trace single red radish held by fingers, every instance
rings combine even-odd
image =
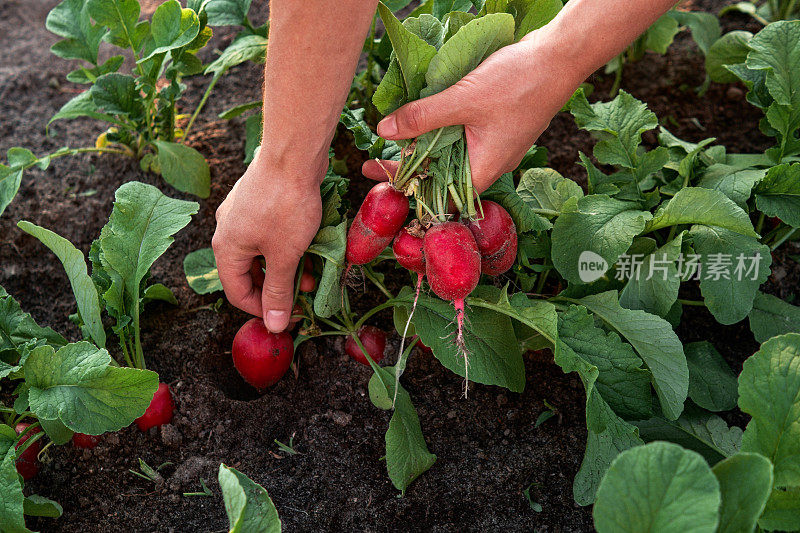
[[[99,443],[102,437],[98,436],[80,433],[74,433],[72,437],[72,441],[73,445],[77,448],[86,449],[92,449],[96,447]]]
[[[155,427],[167,424],[172,421],[174,408],[174,403],[169,386],[165,383],[160,383],[149,406],[143,415],[139,418],[135,420],[137,427],[143,432]]]
[[[39,439],[29,445],[19,456],[16,461],[16,469],[26,482],[31,479],[38,473],[40,466],[38,455],[42,449],[41,439]],[[19,441],[15,446],[15,450],[19,448],[30,438],[41,431],[39,426],[28,431]],[[20,422],[15,426],[15,430],[18,435],[23,433],[31,424],[26,422]]]
[[[357,335],[372,360],[376,363],[380,362],[383,357],[386,344],[386,336],[385,332],[375,326],[365,325],[358,329]],[[355,361],[365,365],[369,366],[368,360],[352,335],[347,337],[345,344],[345,351]]]
[[[517,234],[515,225],[512,218],[503,207],[493,201],[483,201],[482,205],[484,217],[480,220],[469,221],[468,226],[474,237],[481,255],[481,269],[484,274],[496,276],[505,272],[513,265],[516,258],[517,248]]]
[[[455,322],[457,327],[456,346],[464,358],[465,368],[465,397],[468,389],[468,356],[463,334],[464,314],[464,300],[478,284],[481,272],[481,258],[477,243],[470,229],[465,225],[454,222],[445,222],[431,227],[426,233],[424,240],[424,249],[426,261],[426,276],[433,292],[442,299],[453,301],[456,313]]]
[[[240,374],[249,384],[258,389],[263,389],[276,383],[284,375],[291,365],[294,353],[293,339],[288,332],[273,333],[268,330],[260,318],[252,318],[243,325],[234,337],[232,349],[232,355],[234,366]]]
[[[349,264],[366,264],[374,259],[390,244],[397,233],[402,227],[408,215],[409,203],[405,195],[388,182],[381,182],[370,190],[355,217],[348,233],[346,252],[346,257]]]

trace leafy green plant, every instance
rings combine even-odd
[[[800,13],[800,7],[796,0],[767,0],[763,2],[742,1],[734,3],[721,9],[719,15],[722,16],[729,12],[739,12],[749,15],[755,20],[764,25],[768,24],[775,21],[796,19]]]
[[[145,365],[140,332],[140,318],[143,307],[148,301],[159,300],[177,303],[171,291],[162,284],[147,284],[151,267],[173,242],[173,235],[187,225],[199,208],[197,203],[169,198],[153,186],[137,182],[130,182],[121,186],[115,193],[115,203],[108,222],[92,245],[89,253],[92,269],[89,276],[84,255],[67,240],[52,231],[26,221],[18,222],[19,228],[37,238],[56,255],[64,267],[71,284],[78,311],[75,320],[80,327],[85,338],[95,343],[98,348],[106,348],[107,333],[102,320],[103,309],[115,321],[111,331],[117,336],[126,364],[131,367],[143,369]]]
[[[218,475],[218,480],[222,490],[225,507],[228,516],[231,533],[248,533],[252,532],[273,533],[280,533],[282,526],[277,510],[266,490],[236,469],[220,464]]]
[[[0,498],[5,503],[0,509],[0,523],[6,531],[26,531],[24,515],[56,518],[61,515],[61,508],[57,503],[37,495],[24,496],[23,483],[14,466],[17,458],[37,440],[47,438],[50,442],[39,454],[52,444],[61,445],[69,442],[74,432],[96,435],[126,427],[144,413],[158,385],[158,375],[152,371],[119,367],[106,350],[85,341],[70,343],[52,329],[39,326],[4,289],[0,286],[0,381],[13,389],[13,405],[0,405],[0,481]],[[26,433],[16,435],[15,426],[22,421],[30,424]]]

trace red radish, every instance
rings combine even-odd
[[[422,238],[411,233],[415,229],[406,228],[399,231],[393,242],[393,251],[398,262],[401,266],[411,271],[424,275],[425,269],[424,243]]]
[[[299,290],[302,292],[311,292],[315,289],[316,281],[312,274],[306,271],[304,271],[300,279]]]
[[[40,466],[38,455],[42,448],[41,439],[33,442],[20,454],[16,461],[16,469],[26,482],[31,479],[38,473]],[[14,447],[17,449],[36,433],[40,433],[41,429],[37,426],[27,432]],[[31,424],[26,422],[20,422],[15,426],[15,430],[18,435],[23,433]]]
[[[80,433],[74,433],[72,437],[72,441],[73,445],[77,448],[86,449],[92,449],[96,447],[99,443],[102,437],[98,436]]]
[[[232,355],[234,366],[240,374],[249,384],[258,389],[263,389],[276,383],[284,375],[291,365],[294,353],[293,339],[288,332],[271,333],[260,318],[252,318],[243,325],[234,337],[232,349]]]
[[[135,422],[139,429],[144,432],[151,428],[167,424],[172,421],[174,408],[174,403],[169,386],[165,383],[160,383],[148,408],[142,416],[135,420]]]
[[[482,273],[495,276],[504,273],[513,265],[516,258],[517,246],[517,235],[515,225],[511,217],[503,207],[493,201],[482,201],[484,219],[469,221],[468,226],[474,237],[481,255],[481,267]]]
[[[365,325],[358,330],[358,337],[372,360],[376,363],[380,362],[383,357],[386,344],[386,333],[375,326]],[[369,366],[369,362],[352,335],[347,338],[345,345],[345,351],[355,361],[365,365]]]
[[[391,243],[393,238],[401,228],[408,215],[409,203],[405,195],[388,182],[382,182],[373,187],[369,192],[356,215],[348,233],[346,253],[347,263],[352,264],[366,264],[374,259]]]
[[[478,284],[481,272],[481,256],[473,234],[467,226],[454,222],[444,222],[433,226],[427,231],[424,240],[424,249],[426,261],[426,276],[433,292],[442,299],[453,301],[456,313],[457,334],[455,341],[459,351],[463,354],[465,366],[465,397],[468,389],[468,364],[466,347],[463,334],[464,312],[464,300]]]

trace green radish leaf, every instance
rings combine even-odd
[[[97,78],[105,74],[118,71],[124,61],[124,56],[120,55],[116,55],[109,58],[106,62],[99,66],[88,69],[83,67],[72,71],[66,75],[67,80],[74,83],[85,84],[94,83]]]
[[[717,321],[723,324],[733,324],[745,318],[752,309],[753,302],[759,287],[769,277],[772,257],[768,246],[759,243],[757,239],[717,227],[698,225],[692,227],[689,232],[693,240],[694,251],[702,257],[700,277],[700,289],[706,305]],[[715,271],[716,266],[725,273],[718,275]]]
[[[220,463],[218,475],[218,480],[222,490],[225,507],[229,521],[230,533],[248,533],[252,532],[269,533],[280,533],[282,526],[278,513],[266,490],[262,487],[237,470]]]
[[[364,119],[364,108],[354,109],[345,108],[341,114],[340,118],[340,122],[353,134],[356,146],[359,149],[367,152],[367,156],[371,159],[377,158],[384,159],[388,159],[384,155],[387,149],[399,153],[399,148],[394,141],[386,141],[371,130],[369,126]]]
[[[385,436],[387,471],[394,486],[403,493],[410,484],[420,475],[432,467],[437,457],[429,452],[422,432],[418,416],[408,393],[400,386],[397,390],[397,395],[392,416]],[[371,393],[380,404],[391,408],[391,401],[395,396],[395,377],[393,372],[379,366],[371,364],[375,373],[370,381]]]
[[[193,148],[182,144],[158,140],[153,141],[158,150],[158,162],[165,181],[182,192],[186,192],[202,198],[208,198],[210,191],[210,170],[203,156]]]
[[[774,489],[768,500],[765,509],[758,522],[759,526],[763,529],[769,531],[796,531],[800,530],[800,487],[786,490]]]
[[[622,450],[643,444],[639,437],[637,428],[618,417],[598,391],[596,384],[599,373],[599,369],[572,350],[569,344],[577,345],[577,340],[573,340],[568,343],[559,340],[556,345],[555,354],[555,361],[565,373],[577,372],[582,380],[586,393],[586,408],[587,442],[584,457],[573,484],[573,495],[578,505],[589,505],[593,503],[601,480],[612,461]],[[580,327],[581,323],[580,311],[569,312],[561,318],[559,328],[563,328],[571,338],[572,327]]]
[[[386,32],[391,41],[403,83],[405,100],[410,101],[419,98],[421,90],[425,83],[425,74],[429,67],[430,60],[436,55],[436,48],[406,28],[383,3],[378,3],[378,11],[386,28]]]
[[[98,347],[105,348],[106,336],[102,321],[102,314],[98,292],[92,280],[87,272],[86,260],[82,252],[77,249],[68,240],[49,230],[26,221],[21,221],[17,224],[20,229],[36,238],[56,255],[64,268],[70,283],[80,315],[92,339]]]
[[[156,47],[146,56],[140,59],[139,64],[158,55],[186,46],[196,38],[200,30],[200,24],[198,16],[192,9],[182,8],[178,0],[168,0],[158,6],[152,16],[151,29],[153,39]]]
[[[727,423],[718,416],[703,410],[689,403],[679,418],[673,421],[666,420],[661,416],[656,416],[650,419],[635,421],[634,424],[638,427],[640,436],[647,442],[656,441],[667,441],[675,443],[700,454],[711,464],[715,464],[727,457],[737,454],[741,446],[742,430],[735,426],[728,427]]]
[[[473,70],[490,55],[501,48],[514,42],[514,18],[508,13],[496,13],[474,19],[459,29],[457,33],[446,42],[442,46],[429,61],[424,77],[427,85],[421,96],[429,96],[452,86]],[[409,89],[409,99],[415,99],[414,93]]]
[[[143,304],[152,301],[161,301],[169,303],[173,305],[178,305],[178,302],[172,290],[160,283],[156,283],[147,287],[144,291],[142,297]]]
[[[229,120],[233,118],[237,117],[241,115],[247,111],[253,109],[261,108],[264,103],[260,100],[255,100],[250,102],[232,107],[224,111],[218,115],[218,117],[225,120]]]
[[[681,281],[676,263],[680,257],[684,231],[669,242],[644,257],[640,267],[628,280],[620,294],[620,304],[627,309],[644,311],[665,318],[668,314],[677,300]]]
[[[689,28],[692,34],[693,39],[701,50],[705,56],[711,47],[720,37],[721,33],[721,29],[718,17],[711,13],[707,13],[699,11],[681,11],[673,9],[668,11],[667,15],[675,19],[680,26],[684,26]]]
[[[203,248],[189,253],[185,258],[183,264],[184,272],[189,286],[198,294],[206,294],[223,290],[219,277],[214,254],[212,248]]]
[[[555,222],[552,234],[552,259],[555,267],[561,275],[571,283],[577,284],[594,281],[600,277],[601,271],[592,272],[594,279],[590,279],[585,272],[581,272],[581,263],[585,262],[586,254],[593,260],[599,256],[605,263],[605,270],[615,263],[621,255],[627,251],[636,235],[642,232],[651,216],[649,212],[638,209],[638,204],[614,199],[606,195],[591,195],[580,198],[572,197],[562,204],[561,213]]]
[[[791,333],[766,340],[756,353],[745,361],[739,379],[739,408],[752,417],[743,435],[742,451],[759,453],[769,459],[774,466],[774,487],[800,487],[800,333]]]
[[[387,115],[395,111],[407,102],[405,85],[400,67],[396,57],[391,60],[388,68],[375,91],[372,98],[373,103],[382,114]]]
[[[53,420],[41,419],[39,421],[43,430],[54,444],[59,445],[63,445],[70,441],[74,433],[73,431],[68,428],[58,419]]]
[[[247,18],[252,0],[208,0],[205,7],[205,10],[208,16],[208,24],[213,26],[242,25]]]
[[[16,469],[16,452],[14,445],[18,439],[13,428],[4,424],[0,424],[0,472],[0,521],[3,527],[3,532],[16,533],[32,533],[26,528],[23,513],[24,498],[20,476]]]
[[[15,197],[19,189],[23,173],[23,169],[9,169],[8,167],[0,166],[0,216]]]
[[[776,217],[787,224],[795,228],[800,227],[800,163],[780,165],[770,168],[763,180],[761,180],[755,188],[756,207],[767,216]]]
[[[105,29],[99,25],[92,24],[88,10],[88,3],[84,0],[63,0],[48,13],[46,20],[46,26],[47,30],[65,39],[58,42],[51,47],[51,51],[56,55],[65,59],[81,59],[96,66],[100,41],[105,33]]]
[[[468,12],[473,6],[472,0],[434,0],[432,10],[432,15],[442,21],[448,13],[455,12]]]
[[[30,516],[35,516],[51,518],[59,518],[63,513],[63,508],[56,502],[45,497],[36,494],[32,494],[24,499],[23,506],[24,514]]]
[[[127,316],[139,304],[141,283],[155,260],[163,254],[173,241],[173,235],[188,224],[192,216],[200,208],[197,203],[169,198],[153,186],[134,181],[123,184],[115,193],[115,202],[109,221],[102,231],[99,240],[100,259],[103,271],[110,277],[111,285],[103,296],[107,306],[111,308],[117,317]]]
[[[582,306],[572,306],[560,317],[558,329],[559,340],[571,348],[576,355],[599,370],[595,383],[596,390],[609,405],[615,413],[627,419],[641,419],[652,416],[651,400],[650,373],[642,367],[642,362],[629,344],[623,342],[615,332],[607,332],[594,325],[594,317]]]
[[[496,311],[475,306],[466,310],[463,331],[468,352],[469,368],[469,379],[474,382],[505,387],[515,392],[522,392],[525,384],[525,370],[521,352],[515,337],[510,318]],[[454,340],[455,333],[453,324],[455,313],[452,304],[420,293],[416,310],[412,322],[417,333],[424,344],[432,349],[434,354],[444,366],[460,376],[465,377],[464,357],[458,353]],[[400,296],[408,298],[406,306],[410,308],[412,297],[410,288],[404,288]]]
[[[578,301],[609,326],[629,341],[647,365],[652,375],[652,381],[665,416],[672,420],[677,419],[683,409],[683,404],[687,397],[689,380],[688,367],[681,343],[671,326],[666,320],[642,311],[625,309],[620,306],[615,290],[584,297]]]
[[[662,16],[653,23],[645,32],[643,36],[644,40],[644,48],[662,55],[666,54],[675,37],[680,30],[678,21],[668,13]]]
[[[445,23],[444,30],[445,28],[445,33],[442,39],[438,44],[430,43],[439,48],[442,43],[450,39],[462,27],[477,17],[469,12],[454,11],[447,14],[446,18],[444,19]]]
[[[581,198],[584,194],[580,186],[572,180],[563,177],[555,170],[548,168],[531,168],[522,175],[517,191],[522,199],[532,208],[560,212],[562,206],[570,197]]]
[[[697,187],[687,187],[678,191],[674,197],[662,204],[648,224],[645,231],[652,231],[666,227],[684,224],[701,224],[719,227],[745,236],[758,237],[746,212],[721,192],[709,189]]]
[[[599,488],[597,499],[593,512],[595,527],[599,533],[657,531],[661,533],[683,533],[687,531],[698,533],[715,533],[718,522],[718,510],[721,500],[719,484],[707,464],[697,453],[683,449],[672,443],[656,442],[624,451],[611,465]]]
[[[441,21],[432,15],[426,14],[422,14],[417,17],[406,18],[402,23],[404,27],[416,35],[422,38],[424,41],[438,49],[443,44],[445,33],[445,28]],[[459,13],[463,15],[467,15],[467,13]]]
[[[738,395],[737,389],[738,385],[736,376],[722,357],[712,344],[706,341],[685,344],[684,348],[689,370],[689,397],[700,407],[716,412],[733,410],[736,406]]]
[[[74,97],[62,106],[56,114],[49,120],[48,125],[57,120],[66,119],[70,119],[87,116],[94,119],[112,123],[116,123],[117,119],[109,114],[103,113],[93,100],[90,90],[87,90]]]
[[[515,41],[519,41],[523,37],[530,32],[540,28],[552,20],[559,12],[563,6],[562,0],[508,0],[508,7],[516,10],[515,19]]]
[[[219,77],[231,68],[248,61],[252,61],[258,63],[263,63],[268,45],[268,39],[259,35],[246,35],[235,40],[223,51],[219,57],[206,67],[205,74],[214,73],[215,77]],[[263,103],[258,100],[258,107]]]
[[[33,347],[48,344],[58,347],[66,345],[67,341],[62,336],[51,329],[38,326],[30,314],[24,312],[17,301],[9,295],[0,286],[0,293],[6,293],[0,297],[0,354],[9,351],[19,352],[24,346]],[[2,371],[0,370],[0,377],[4,377]],[[8,368],[0,365],[0,369]]]
[[[120,48],[131,48],[136,51],[140,50],[142,43],[150,34],[150,25],[145,21],[139,23],[140,8],[138,0],[87,0],[88,13],[98,24],[108,27],[110,31],[102,39]]]
[[[325,227],[319,230],[308,250],[309,252],[319,255],[325,259],[322,274],[314,300],[314,312],[320,317],[327,318],[339,312],[342,304],[341,279],[345,264],[345,256],[347,232],[347,221],[343,220],[339,225]]]
[[[738,77],[729,70],[724,67],[727,65],[732,65],[744,63],[749,52],[748,43],[753,36],[750,32],[738,30],[724,34],[710,46],[705,56],[705,65],[706,71],[711,81],[719,83],[732,83],[738,81]]]
[[[111,366],[112,359],[106,350],[97,348],[90,343],[83,341],[65,346],[56,351],[51,346],[40,346],[33,350],[24,365],[26,383],[29,387],[29,398],[30,408],[39,419],[59,420],[72,431],[95,435],[111,431],[117,431],[129,425],[147,409],[158,386],[158,375],[151,371]]]
[[[109,73],[98,78],[88,92],[94,104],[100,109],[109,114],[136,117],[143,115],[144,111],[143,102],[139,91],[136,86],[135,80],[132,76],[116,73]],[[63,109],[56,116],[60,115]],[[55,120],[55,116],[51,121]]]
[[[771,491],[773,478],[772,471],[772,464],[763,456],[751,453],[740,453],[716,464],[712,470],[720,485],[721,501],[719,526],[717,530],[720,533],[750,533],[754,531],[757,521],[764,509]]]
[[[481,195],[482,199],[493,201],[501,205],[511,216],[519,234],[535,231],[545,231],[552,228],[550,221],[534,212],[523,198],[521,190],[522,184],[515,190],[513,173],[505,173]]]
[[[766,170],[761,169],[739,168],[723,164],[713,164],[706,169],[697,183],[699,187],[720,191],[742,209],[746,209],[746,204],[756,183],[764,177]]]
[[[762,343],[775,336],[793,332],[800,332],[800,307],[792,305],[772,295],[758,292],[753,302],[753,307],[748,316],[750,327],[757,342]]]

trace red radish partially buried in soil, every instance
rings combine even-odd
[[[426,233],[424,239],[424,250],[426,261],[426,276],[433,292],[442,299],[453,301],[456,313],[455,321],[457,326],[456,345],[464,357],[465,369],[465,396],[468,389],[468,358],[463,334],[464,314],[464,300],[478,284],[481,272],[481,256],[473,234],[467,226],[456,222],[445,222],[432,226]]]
[[[31,443],[19,456],[16,461],[16,469],[26,482],[31,479],[38,473],[40,466],[38,455],[42,449],[41,438]],[[30,438],[41,431],[39,427],[35,427],[27,432],[19,441],[15,446],[15,450],[19,448]],[[18,435],[23,433],[31,424],[26,422],[20,422],[15,426],[15,430]]]
[[[251,385],[260,390],[275,384],[284,375],[291,365],[294,353],[293,339],[288,332],[273,333],[268,330],[260,318],[252,318],[243,325],[234,337],[232,348],[232,355],[234,366],[243,378]]]
[[[515,262],[517,250],[517,234],[515,225],[511,217],[505,209],[497,203],[487,200],[482,202],[483,219],[470,221],[468,226],[474,237],[481,255],[481,267],[482,273],[495,276],[506,272]]]
[[[101,439],[101,436],[90,435],[81,433],[74,433],[72,437],[72,441],[73,445],[77,448],[86,449],[92,449],[96,447],[99,443]]]
[[[363,325],[358,331],[357,335],[372,360],[376,363],[380,362],[383,357],[386,344],[386,336],[385,332],[376,327],[368,325]],[[345,345],[345,351],[355,361],[365,365],[369,366],[368,360],[352,335],[347,338]]]
[[[135,420],[135,422],[139,429],[144,432],[151,428],[167,424],[172,421],[174,408],[174,403],[169,386],[165,383],[160,383],[148,408],[142,416]]]
[[[395,236],[402,227],[408,215],[409,209],[409,202],[405,195],[388,182],[383,182],[376,185],[370,190],[355,217],[348,233],[346,251],[346,259],[349,264],[363,265],[375,259],[392,241]]]

